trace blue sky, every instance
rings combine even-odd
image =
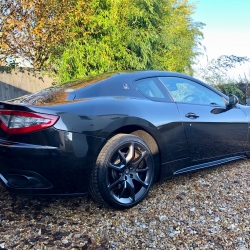
[[[250,58],[250,0],[200,0],[196,1],[192,0],[189,2],[197,2],[195,12],[193,16],[193,20],[202,22],[206,24],[203,30],[204,38],[202,43],[207,49],[206,53],[209,60],[217,58],[221,55],[227,55],[246,56]],[[250,64],[244,66],[244,71],[250,71]],[[204,58],[199,59],[204,62],[205,58]]]

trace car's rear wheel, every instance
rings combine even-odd
[[[99,154],[90,179],[89,191],[92,197],[98,202],[117,209],[123,209],[130,208],[136,205],[144,199],[148,192],[152,183],[154,174],[154,164],[152,154],[149,148],[144,141],[134,135],[118,134],[111,138],[104,146]]]

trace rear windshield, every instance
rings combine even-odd
[[[114,75],[114,73],[107,73],[96,76],[92,76],[88,77],[78,80],[64,83],[61,85],[60,86],[65,89],[70,88],[73,90],[75,90],[91,85],[103,80],[107,79]]]

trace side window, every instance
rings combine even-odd
[[[151,98],[164,99],[165,97],[164,95],[158,86],[157,81],[157,79],[153,78],[149,78],[145,79],[139,80],[134,83],[137,88],[138,88],[141,93],[147,97]]]
[[[214,105],[225,106],[225,104],[221,96],[216,93],[213,91],[197,83],[183,78],[171,77],[159,77],[160,80],[168,90],[172,96],[175,102],[182,102],[195,104]]]

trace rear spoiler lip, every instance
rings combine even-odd
[[[57,115],[58,111],[51,109],[46,109],[46,107],[39,106],[35,106],[23,103],[12,103],[5,101],[0,101],[0,110],[4,110],[2,109],[9,110],[14,110],[30,112],[35,112],[43,114],[53,115]]]
[[[4,101],[0,101],[0,104],[2,102],[15,103],[15,101],[18,101],[23,99],[31,95],[29,94],[25,95],[23,95],[23,96],[12,99],[11,99]]]
[[[10,110],[14,109],[15,105],[12,103],[10,103],[6,101],[0,101],[0,111],[2,109],[6,109]]]

